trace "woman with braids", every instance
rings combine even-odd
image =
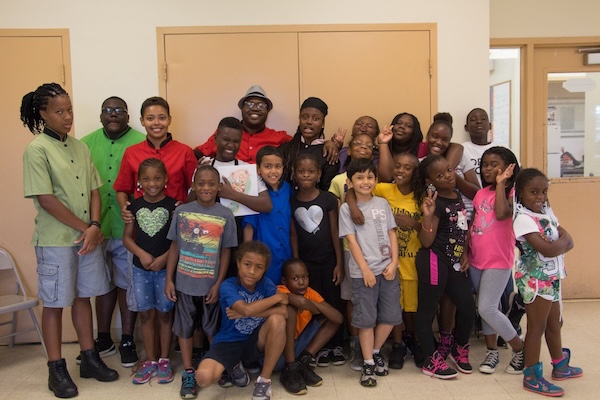
[[[333,178],[337,174],[339,167],[339,163],[329,164],[326,157],[323,155],[324,137],[324,128],[325,118],[328,113],[328,107],[326,103],[319,98],[313,97],[309,97],[303,103],[300,109],[299,121],[299,125],[297,130],[291,141],[280,146],[280,150],[284,156],[284,167],[283,178],[291,183],[293,179],[293,167],[296,157],[301,153],[309,153],[314,154],[319,162],[320,174],[320,178],[317,183],[320,190],[327,191]]]
[[[101,185],[101,180],[86,146],[68,134],[73,124],[73,112],[69,95],[59,84],[53,83],[43,85],[23,97],[19,116],[23,122],[36,137],[27,147],[24,154],[24,197],[33,199],[37,212],[32,243],[35,247],[38,277],[38,295],[43,300],[42,325],[43,337],[47,348],[49,375],[48,387],[57,397],[66,398],[77,396],[78,390],[71,378],[61,354],[63,308],[72,306],[72,318],[81,348],[80,376],[106,382],[118,379],[118,373],[105,365],[94,346],[90,297],[103,295],[109,291],[109,277],[100,246],[103,240],[100,223],[101,202],[98,189]]]

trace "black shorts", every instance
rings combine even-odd
[[[214,360],[223,365],[227,371],[231,371],[236,364],[240,361],[244,361],[248,362],[257,360],[258,353],[257,346],[258,337],[261,325],[244,341],[228,342],[221,342],[211,345],[208,351],[205,355],[205,358],[209,358]]]
[[[175,312],[172,332],[179,337],[184,339],[191,338],[195,329],[204,331],[207,337],[214,337],[218,331],[220,323],[220,307],[218,302],[214,304],[206,304],[205,300],[205,296],[192,296],[176,291],[177,299],[175,306]]]

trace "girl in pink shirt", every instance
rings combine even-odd
[[[514,179],[519,171],[518,163],[514,154],[507,148],[496,146],[487,150],[483,153],[480,173],[483,189],[479,190],[473,200],[473,217],[470,232],[469,262],[471,266],[469,274],[478,297],[477,307],[482,320],[482,326],[487,348],[486,356],[479,368],[480,372],[490,374],[494,372],[499,363],[499,353],[497,349],[497,333],[513,347],[513,358],[505,369],[507,373],[520,374],[523,368],[523,342],[508,319],[499,309],[499,301],[511,274],[514,261],[515,236],[512,226],[512,199]]]

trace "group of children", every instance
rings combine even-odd
[[[563,254],[574,246],[570,235],[558,223],[547,202],[548,179],[536,169],[519,170],[516,158],[507,148],[487,146],[479,160],[482,189],[473,190],[466,174],[475,167],[466,154],[456,156],[451,123],[435,121],[423,142],[418,120],[408,113],[399,114],[382,132],[370,116],[357,119],[343,165],[329,163],[323,154],[324,122],[329,108],[320,98],[308,98],[301,106],[298,129],[293,139],[281,148],[266,145],[256,152],[256,166],[262,187],[258,196],[238,195],[218,172],[218,165],[236,164],[243,129],[234,118],[223,118],[215,134],[215,158],[197,161],[191,149],[173,139],[168,130],[171,120],[168,102],[156,96],[145,101],[140,112],[147,139],[126,149],[113,187],[124,221],[123,244],[132,256],[127,295],[128,310],[139,313],[146,359],[138,365],[133,382],[141,385],[155,377],[160,384],[174,380],[170,357],[172,334],[177,336],[183,362],[181,398],[196,398],[198,386],[247,386],[250,382],[247,366],[258,361],[260,366],[252,399],[270,400],[272,373],[279,370],[282,386],[293,395],[323,383],[313,367],[344,364],[342,324],[346,321],[351,343],[351,368],[361,371],[360,385],[371,387],[392,368],[402,368],[408,349],[425,375],[446,379],[457,376],[457,370],[470,374],[469,341],[475,316],[474,288],[488,351],[479,371],[492,374],[499,363],[495,334],[501,335],[514,349],[507,373],[524,373],[524,389],[556,397],[565,392],[544,379],[539,359],[541,336],[545,333],[553,363],[552,377],[559,380],[581,376],[582,370],[569,365],[570,351],[561,347],[560,283],[564,275]],[[93,342],[90,297],[106,295],[111,289],[101,250],[100,196],[98,190],[102,183],[86,147],[68,135],[73,119],[69,96],[58,84],[46,84],[23,98],[21,119],[37,137],[24,153],[25,195],[33,198],[38,212],[33,242],[38,260],[39,294],[44,302],[42,323],[49,361],[49,387],[58,398],[78,395],[60,352],[62,308],[73,305],[74,325],[81,345],[81,376],[112,382],[119,374],[105,365]],[[527,333],[524,342],[497,305],[512,272],[515,244],[521,251],[514,277],[527,309]],[[432,324],[445,294],[455,309],[436,346]],[[211,345],[196,369],[192,362],[194,331],[202,331]],[[236,219],[230,209],[218,203],[218,197],[229,197],[260,213]],[[473,114],[488,114],[475,108],[466,119],[472,137],[490,129],[489,121],[468,124]],[[391,334],[394,343],[388,363],[380,351]],[[462,195],[472,198],[472,214],[468,214]],[[237,273],[227,278],[231,259]],[[377,183],[379,173],[393,183]]]

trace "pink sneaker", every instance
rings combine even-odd
[[[172,370],[172,365],[169,359],[160,358],[158,362],[158,377],[157,379],[159,384],[163,384],[172,382],[174,378]]]
[[[148,360],[142,363],[133,377],[131,381],[135,384],[142,384],[147,382],[153,377],[157,375],[158,366],[156,362]]]

